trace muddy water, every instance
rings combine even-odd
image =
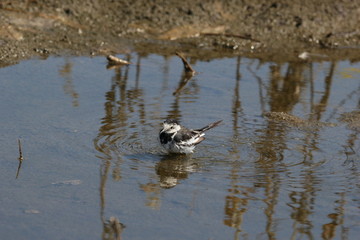
[[[105,58],[54,58],[26,61],[10,67],[0,69],[1,163],[0,233],[4,239],[115,239],[120,236],[124,239],[355,239],[360,232],[359,189],[359,140],[360,64],[345,61],[333,62],[274,63],[238,57],[203,61],[192,59],[191,64],[200,73],[190,78],[183,74],[181,61],[176,56],[140,55],[134,53],[128,57],[133,65],[107,69]],[[188,127],[199,128],[210,122],[223,119],[223,125],[208,131],[206,140],[197,147],[194,154],[186,156],[167,155],[157,142],[157,135],[162,121],[169,117],[176,118]],[[19,140],[23,159],[19,169]]]

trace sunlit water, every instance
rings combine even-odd
[[[116,233],[123,239],[355,239],[360,235],[359,186],[359,127],[356,123],[360,104],[360,63],[338,62],[276,63],[244,58],[232,58],[201,60],[192,59],[191,64],[200,73],[189,79],[183,76],[182,63],[177,56],[164,57],[156,55],[140,56],[135,53],[129,56],[132,65],[107,70],[105,58],[55,58],[25,61],[13,66],[0,69],[1,157],[0,239],[116,239]],[[168,117],[175,118],[190,128],[200,128],[211,122],[222,119],[222,125],[207,132],[205,141],[198,145],[194,154],[186,156],[167,155],[158,143],[158,132],[162,121]],[[18,138],[21,143],[22,164],[18,173],[19,153]],[[275,117],[269,117],[268,112],[275,112]],[[353,116],[354,120],[347,120],[346,116]]]

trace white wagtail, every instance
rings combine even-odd
[[[204,132],[219,125],[222,121],[222,120],[212,123],[202,128],[194,130],[193,129],[189,129],[185,127],[180,125],[178,121],[170,119],[168,119],[163,122],[163,127],[159,133],[160,141],[161,145],[170,153],[186,153],[184,154],[192,153],[196,145],[203,141],[206,138],[202,137],[206,134]]]

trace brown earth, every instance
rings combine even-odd
[[[299,54],[306,52],[303,56],[319,60],[349,59],[357,62],[360,57],[360,1],[344,0],[306,0],[302,1],[284,0],[263,1],[259,0],[208,1],[200,0],[155,0],[151,1],[137,0],[130,1],[122,0],[86,0],[82,1],[68,0],[61,1],[39,0],[10,0],[6,1],[0,0],[0,67],[15,63],[20,60],[37,56],[46,57],[50,55],[82,55],[86,56],[116,54],[125,54],[135,50],[141,54],[156,53],[166,55],[174,55],[176,50],[198,58],[209,58],[240,55],[250,57],[258,57],[264,60],[285,61],[300,61]]]

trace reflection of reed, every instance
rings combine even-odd
[[[225,205],[224,210],[225,214],[224,219],[224,224],[235,229],[234,239],[240,239],[239,235],[242,231],[241,226],[243,222],[243,216],[247,209],[249,194],[252,190],[241,185],[239,172],[241,171],[241,167],[239,163],[240,159],[240,152],[236,143],[233,143],[230,150],[231,158],[233,161],[229,177],[230,181],[230,187],[228,190],[229,194],[225,198]],[[236,66],[235,81],[234,94],[232,103],[233,133],[234,134],[233,139],[237,139],[240,136],[238,119],[241,118],[241,122],[244,123],[244,115],[242,107],[239,93],[240,89],[240,78],[241,80],[240,65],[241,59],[242,58],[238,57]]]
[[[288,204],[292,209],[291,217],[294,221],[293,226],[293,230],[291,239],[299,239],[298,234],[302,235],[306,235],[308,239],[314,239],[312,232],[313,225],[310,219],[310,217],[313,213],[314,206],[316,193],[319,189],[316,189],[314,185],[319,183],[319,180],[311,170],[304,173],[301,191],[297,192],[294,191],[289,194],[289,199],[292,201]]]
[[[249,64],[247,68],[248,70],[257,80],[259,88],[259,96],[260,100],[261,112],[265,112],[265,98],[263,94],[263,82],[261,78],[251,69],[250,64]]]
[[[239,90],[240,92],[240,78],[241,80],[240,65],[241,59],[239,56],[237,59],[235,78],[236,82],[235,83],[233,100],[232,105],[232,110],[233,126],[233,130],[236,135],[234,139],[236,139],[238,134],[237,133],[239,127],[240,127],[238,122],[239,116],[240,118],[239,114],[241,115],[241,119],[244,120],[243,118],[244,116],[243,110],[241,104]],[[244,123],[244,121],[241,122]]]
[[[268,121],[266,126],[260,130],[261,134],[255,144],[256,150],[260,156],[256,162],[256,168],[261,174],[257,177],[260,178],[257,182],[262,183],[257,186],[264,188],[265,196],[264,202],[267,206],[264,211],[267,221],[265,230],[268,237],[268,239],[276,239],[276,232],[274,231],[275,221],[274,217],[276,204],[277,204],[280,190],[281,183],[279,174],[275,171],[264,171],[264,169],[276,169],[276,167],[283,159],[284,153],[287,148],[286,143],[287,128],[273,121]],[[302,73],[304,68],[302,64],[288,63],[284,77],[281,73],[281,65],[276,65],[270,66],[270,77],[267,91],[268,95],[267,97],[270,111],[277,112],[290,112],[298,102],[303,82]]]
[[[301,90],[303,84],[303,77],[304,65],[296,63],[289,63],[285,76],[281,76],[280,65],[271,66],[270,69],[271,74],[270,79],[269,95],[269,99],[270,111],[277,112],[290,112],[297,103],[298,103]]]
[[[294,107],[299,101],[303,86],[305,85],[304,70],[304,64],[293,63],[289,63],[283,77],[281,74],[281,67],[278,65],[271,67],[271,73],[269,91],[269,99],[270,111],[291,113]],[[284,154],[287,148],[287,136],[289,129],[283,126],[273,122],[268,122],[267,128],[264,131],[264,135],[260,138],[261,148],[257,147],[260,157],[258,164],[260,169],[265,166],[275,168],[279,161],[283,161]],[[307,225],[309,222],[308,217],[311,213],[313,195],[315,190],[313,185],[314,179],[312,172],[305,173],[303,187],[304,191],[300,193],[294,192],[290,193],[290,199],[293,203],[289,204],[293,207],[293,212],[291,216],[295,221],[293,228],[293,232],[292,239],[297,239],[296,235],[299,230],[304,234],[311,238],[311,224]],[[278,199],[281,183],[279,176],[276,172],[272,173],[266,173],[263,181],[266,194],[265,202],[268,206],[265,211],[268,220],[266,229],[269,239],[276,239],[276,233],[272,230],[275,224],[274,220],[275,208]],[[301,223],[301,230],[297,227],[297,223]],[[306,150],[302,152],[306,155]]]
[[[239,173],[241,171],[240,164],[233,162],[229,178],[231,179],[230,186],[231,186],[228,190],[229,194],[225,198],[225,205],[224,209],[225,211],[224,224],[228,226],[236,229],[234,237],[234,240],[241,239],[239,235],[242,231],[243,215],[247,211],[247,207],[249,200],[249,193],[252,192],[252,188],[247,188],[241,185]]]
[[[105,116],[102,120],[102,126],[100,127],[98,136],[94,140],[94,145],[96,150],[102,154],[97,156],[102,160],[100,167],[100,214],[103,225],[103,230],[102,239],[120,239],[119,228],[120,224],[115,224],[119,221],[106,221],[105,216],[105,201],[106,203],[105,194],[106,184],[114,156],[116,156],[116,162],[117,168],[114,172],[113,178],[120,180],[121,176],[120,166],[121,158],[119,154],[112,154],[116,141],[122,136],[115,130],[119,127],[123,125],[122,118],[119,118],[120,122],[117,120],[120,115],[125,113],[121,110],[120,110],[116,100],[117,100],[116,93],[117,88],[121,89],[119,98],[124,100],[124,84],[126,87],[127,75],[122,76],[121,68],[115,68],[116,74],[111,85],[110,91],[106,92],[105,112]]]
[[[156,210],[160,209],[161,201],[161,189],[159,184],[158,183],[154,183],[151,179],[150,182],[149,182],[145,184],[139,184],[140,189],[146,193],[146,200],[145,206],[149,207],[152,209]]]
[[[291,215],[294,220],[293,238],[300,234],[304,234],[308,236],[308,238],[313,238],[313,235],[311,231],[313,227],[311,220],[309,219],[313,211],[316,193],[317,189],[315,188],[315,184],[318,185],[320,180],[316,176],[311,168],[310,168],[304,172],[304,180],[301,187],[306,191],[298,192],[292,192],[289,196],[292,201],[289,205],[293,207],[293,214]],[[314,96],[315,92],[313,80],[313,64],[310,65],[311,72],[310,77],[311,107],[309,116],[310,120],[314,120],[319,121],[326,110],[330,96],[332,81],[336,66],[336,63],[332,62],[327,75],[324,80],[324,90],[322,96],[317,104],[314,103]],[[333,239],[335,235],[336,227],[343,224],[345,199],[344,201],[345,192],[341,192],[337,194],[340,198],[340,200],[335,201],[340,204],[339,208],[335,210],[335,213],[329,213],[328,216],[331,220],[331,222],[323,225],[322,238],[325,239]],[[313,156],[312,152],[317,150],[318,148],[317,144],[320,133],[318,128],[315,128],[313,132],[308,132],[305,134],[303,146],[304,164],[310,166],[313,164]],[[351,136],[345,148],[352,148],[354,138]],[[345,155],[349,152],[345,150]]]
[[[275,169],[279,162],[284,160],[285,151],[287,150],[287,140],[286,136],[289,130],[283,124],[272,121],[268,121],[265,127],[257,132],[261,133],[254,145],[259,155],[258,161],[256,161],[256,169],[259,173],[258,187],[264,188],[265,194],[264,202],[267,206],[264,212],[267,218],[266,231],[269,239],[276,239],[276,232],[274,231],[275,221],[274,217],[276,204],[277,204],[280,190],[281,182],[279,174],[275,171],[264,171],[265,169]],[[268,86],[264,85],[264,81],[253,72],[253,74],[259,82],[260,89],[259,94],[262,112],[264,113],[264,101],[268,102],[269,108],[271,112],[280,112],[291,113],[295,105],[299,103],[300,96],[307,79],[304,76],[305,65],[302,63],[289,63],[284,75],[282,75],[282,65],[274,65],[270,66],[270,77]],[[293,232],[293,236],[295,239],[298,232],[299,231],[311,238],[312,236],[311,230],[312,226],[307,224],[311,222],[307,219],[311,213],[315,190],[314,185],[316,179],[311,171],[305,173],[303,185],[304,192],[299,193],[293,192],[290,194],[291,206],[293,206],[293,214],[290,216],[295,220]],[[316,146],[310,145],[311,149],[302,151],[305,156],[311,154],[312,150],[316,149]],[[316,132],[309,136],[312,140],[312,144],[318,142],[313,140],[318,137]],[[266,87],[267,96],[263,96],[263,87]],[[297,223],[303,224],[299,229]],[[331,81],[326,81],[331,85]],[[304,141],[309,141],[306,137]],[[306,147],[309,144],[305,143]]]
[[[72,69],[73,65],[69,60],[68,58],[65,58],[65,63],[62,68],[62,69],[59,70],[60,75],[64,77],[65,81],[64,87],[64,92],[72,97],[72,104],[74,107],[78,107],[79,105],[79,99],[78,101],[79,95],[75,90],[72,77]]]
[[[344,224],[345,206],[346,202],[345,197],[345,192],[338,193],[339,199],[334,202],[334,205],[339,205],[339,206],[335,208],[333,213],[328,214],[328,218],[330,219],[330,223],[323,224],[322,229],[323,230],[321,235],[324,240],[329,240],[334,239],[336,231],[337,226],[341,226]],[[349,229],[346,227],[341,229],[341,239],[348,239],[347,234],[347,233]]]
[[[117,181],[121,180],[122,149],[118,149],[118,144],[122,144],[125,139],[134,138],[136,133],[129,134],[128,131],[129,126],[136,127],[139,121],[134,124],[129,121],[132,114],[138,112],[140,120],[144,125],[145,117],[145,106],[142,99],[143,91],[139,88],[140,60],[140,56],[137,61],[138,65],[136,69],[136,83],[134,89],[128,89],[127,85],[129,70],[129,66],[122,66],[114,68],[115,74],[112,80],[110,90],[105,94],[106,100],[104,105],[105,115],[102,119],[98,135],[94,140],[94,148],[100,153],[97,157],[102,160],[100,168],[100,213],[103,226],[103,239],[121,239],[120,235],[124,226],[116,217],[111,217],[107,221],[105,217],[105,194],[106,184],[110,171],[113,165],[112,174],[112,178]],[[136,106],[139,111],[134,111]]]
[[[328,75],[326,76],[324,81],[325,85],[325,89],[324,93],[319,102],[319,103],[314,105],[313,102],[311,106],[313,116],[314,114],[315,119],[319,121],[321,119],[321,115],[323,114],[326,109],[328,102],[328,101],[330,97],[330,93],[334,71],[336,67],[336,63],[332,61]]]
[[[135,131],[129,133],[129,128],[135,128],[145,123],[145,106],[143,98],[143,91],[139,86],[140,67],[137,65],[136,72],[135,87],[130,89],[127,86],[129,71],[129,67],[126,66],[115,68],[115,75],[112,79],[110,90],[106,94],[105,111],[105,115],[102,120],[102,126],[100,127],[98,136],[94,139],[95,146],[98,151],[109,157],[116,149],[115,144],[122,144],[125,139],[135,139],[137,134]],[[138,119],[131,121],[132,115],[137,115]],[[140,63],[140,56],[137,62]]]
[[[252,143],[258,156],[254,164],[255,187],[247,187],[241,181],[241,155],[238,142],[230,142],[229,159],[233,160],[229,173],[229,185],[224,205],[224,225],[229,226],[235,229],[234,240],[241,237],[244,219],[252,200],[250,196],[255,190],[265,192],[262,200],[265,205],[263,212],[266,222],[264,231],[269,239],[277,239],[277,209],[279,202],[287,201],[287,205],[291,208],[290,218],[293,223],[291,231],[293,239],[306,237],[314,238],[312,216],[314,210],[318,189],[321,179],[314,170],[316,152],[319,148],[321,127],[314,127],[309,131],[304,131],[302,139],[302,147],[296,150],[301,153],[300,160],[304,168],[301,173],[301,179],[296,186],[302,191],[294,190],[288,194],[289,200],[279,199],[283,181],[280,173],[275,170],[286,165],[285,158],[289,152],[288,137],[291,130],[284,122],[266,121],[261,129],[246,128],[246,121],[240,94],[241,77],[240,68],[240,58],[238,58],[231,110],[231,114],[233,126],[233,139],[239,139],[243,132],[253,133],[255,139]],[[140,62],[140,57],[137,63],[135,89],[128,89],[127,83],[128,68],[117,69],[110,90],[106,95],[105,114],[98,136],[94,141],[95,147],[102,156],[98,158],[102,159],[100,191],[103,223],[107,222],[104,217],[106,180],[113,166],[113,179],[121,180],[121,166],[122,162],[121,153],[115,149],[118,143],[126,139],[138,139],[137,132],[129,132],[129,126],[135,128],[146,123],[145,103],[142,99],[143,92],[139,86]],[[315,103],[314,95],[319,93],[315,90],[314,83],[313,63],[290,63],[281,65],[271,64],[270,69],[270,78],[268,82],[260,77],[252,70],[253,75],[259,84],[260,111],[265,114],[267,108],[273,112],[283,112],[291,114],[299,103],[301,94],[309,90],[310,94],[309,121],[319,121],[327,110],[336,64],[332,62],[324,82],[324,90],[321,94],[319,102]],[[193,172],[197,171],[198,166],[189,159],[177,159],[172,156],[164,156],[155,166],[155,172],[146,183],[138,185],[146,194],[147,199],[146,206],[159,210],[161,202],[161,194],[164,188],[173,188]],[[173,94],[173,104],[169,106],[168,117],[178,119],[182,118],[181,107],[184,99],[197,98],[199,88],[196,84],[195,79],[187,79],[182,75],[179,82],[179,87]],[[340,192],[338,201],[343,205],[337,209],[329,210],[329,217],[330,221],[323,224],[322,238],[327,239],[332,239],[338,226],[342,224],[344,216],[342,208],[345,204],[345,192]],[[354,153],[348,149],[353,149],[358,138],[358,131],[354,130],[345,145],[345,154],[349,159]],[[131,122],[133,114],[139,114],[135,121]],[[164,90],[168,81],[164,80]]]

